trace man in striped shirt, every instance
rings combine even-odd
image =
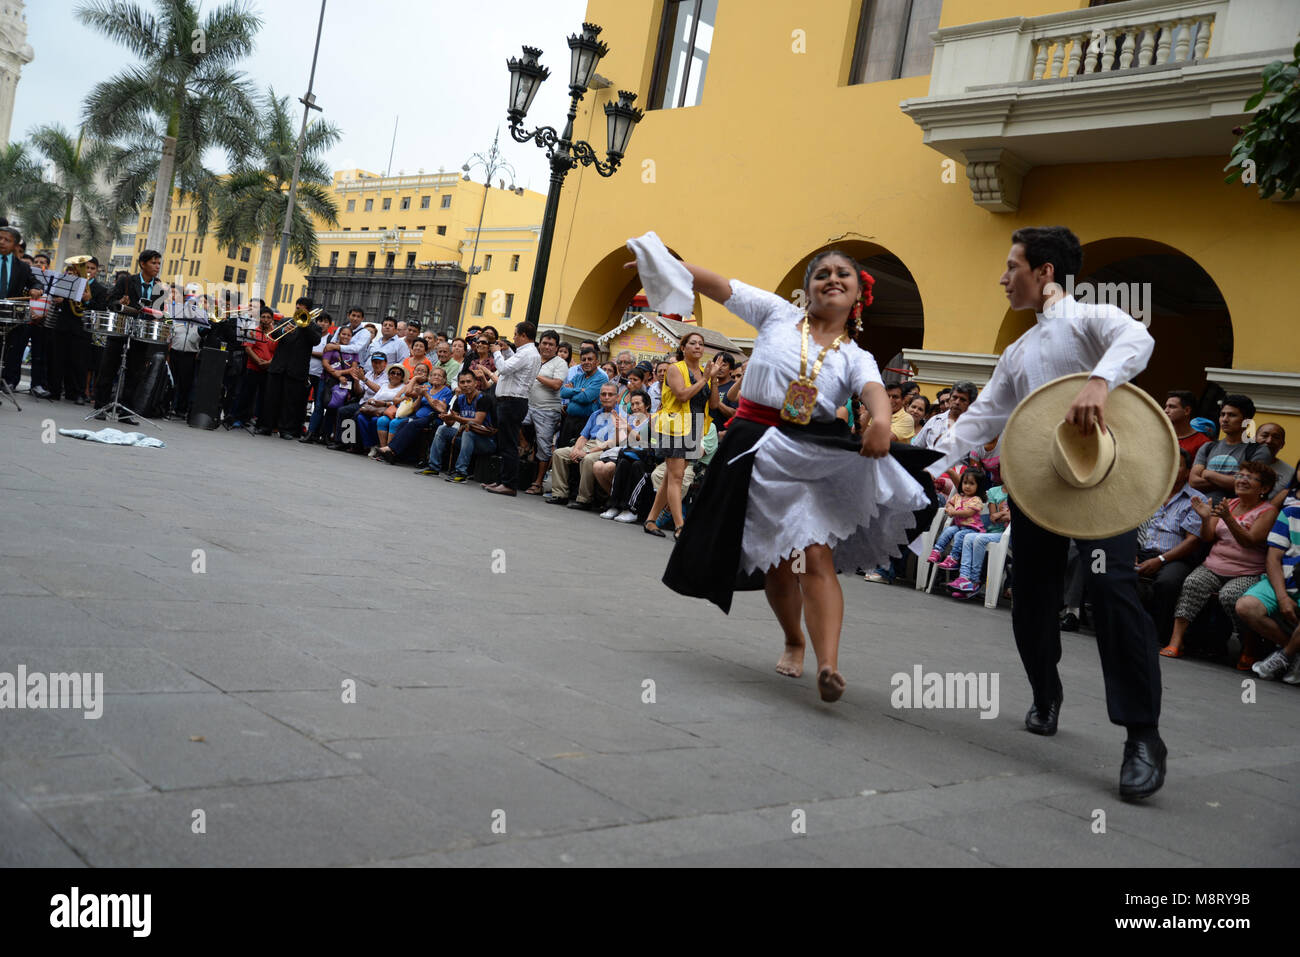
[[[1282,680],[1289,684],[1300,685],[1300,612],[1297,605],[1300,592],[1300,505],[1291,505],[1284,507],[1268,537],[1265,579],[1252,587],[1237,601],[1236,610],[1243,623],[1257,634],[1278,646],[1278,650],[1252,667],[1260,678]]]

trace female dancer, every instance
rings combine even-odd
[[[804,622],[818,662],[817,688],[823,701],[837,701],[847,687],[837,661],[844,602],[835,567],[873,567],[885,563],[918,523],[916,512],[932,509],[932,494],[891,456],[890,407],[875,360],[852,340],[861,329],[861,309],[871,303],[871,277],[847,254],[833,250],[815,256],[805,274],[806,310],[767,292],[684,262],[697,292],[719,302],[758,330],[741,389],[740,405],[713,460],[692,515],[674,549],[663,581],[679,593],[707,598],[729,612],[733,590],[762,588],[784,631],[785,647],[776,671],[795,678],[802,674],[805,646]],[[859,394],[872,418],[859,443],[834,413],[853,394]],[[912,456],[917,475],[934,454],[899,446],[895,454]]]

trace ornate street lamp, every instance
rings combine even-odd
[[[572,139],[578,104],[586,93],[599,61],[609,50],[598,38],[602,27],[584,22],[581,33],[567,38],[571,53],[570,93],[571,101],[563,134],[546,125],[526,133],[522,124],[540,85],[549,75],[549,70],[540,64],[541,49],[523,46],[523,59],[511,58],[506,62],[511,75],[510,98],[507,114],[512,137],[521,144],[533,140],[538,147],[546,150],[552,171],[526,317],[527,321],[538,324],[561,191],[568,172],[580,165],[593,166],[602,177],[613,176],[625,154],[632,130],[644,113],[634,105],[636,94],[619,90],[619,103],[604,106],[607,119],[607,159],[601,162],[594,147],[585,141]]]

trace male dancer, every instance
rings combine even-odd
[[[1065,415],[1084,435],[1104,426],[1105,405],[1110,390],[1133,379],[1148,363],[1155,342],[1142,324],[1112,305],[1080,304],[1060,288],[1068,276],[1077,276],[1083,259],[1079,240],[1068,228],[1057,226],[1015,230],[1001,281],[1012,309],[1034,309],[1038,323],[1004,351],[985,390],[948,432],[940,448],[945,456],[927,468],[936,477],[967,453],[998,435],[1019,403],[1037,387],[1062,376],[1084,372],[1091,375]],[[1104,551],[1104,562],[1088,561],[1097,637],[1111,722],[1128,728],[1120,779],[1121,798],[1145,798],[1164,783],[1167,750],[1157,731],[1162,691],[1154,624],[1143,610],[1137,594],[1135,564],[1137,529],[1110,538],[1079,543],[1088,556]],[[1033,704],[1026,716],[1026,729],[1040,735],[1055,735],[1063,695],[1057,667],[1062,652],[1057,614],[1061,605],[1068,539],[1040,528],[1011,502],[1011,533],[1017,561],[1012,631],[1033,692]]]

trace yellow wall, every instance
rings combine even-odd
[[[633,133],[622,170],[607,180],[584,168],[571,173],[564,192],[541,321],[601,332],[613,327],[638,285],[623,269],[625,240],[653,228],[682,258],[775,291],[793,268],[819,246],[854,239],[886,249],[902,260],[918,286],[924,310],[924,349],[993,353],[1007,309],[998,281],[1015,227],[1064,222],[1088,244],[1118,236],[1163,242],[1195,260],[1216,282],[1233,317],[1235,368],[1300,371],[1294,299],[1287,286],[1300,260],[1300,205],[1259,201],[1248,189],[1223,184],[1223,156],[1034,168],[1025,178],[1019,212],[999,215],[976,206],[962,168],[952,183],[942,182],[942,156],[922,143],[922,130],[897,108],[901,100],[928,94],[929,77],[846,86],[860,1],[836,0],[796,5],[780,0],[721,2],[700,106],[649,111]],[[587,19],[603,26],[610,52],[598,67],[616,86],[586,96],[575,128],[604,151],[603,105],[618,88],[637,90],[645,105],[663,4],[589,0]],[[1087,6],[1083,0],[946,0],[943,26],[1007,16],[1031,16]],[[699,321],[733,338],[748,339],[753,331],[714,302],[698,306]],[[793,52],[795,30],[804,30],[807,53]],[[543,61],[562,74],[568,65],[553,57]],[[1294,443],[1300,446],[1300,422],[1293,422]]]

